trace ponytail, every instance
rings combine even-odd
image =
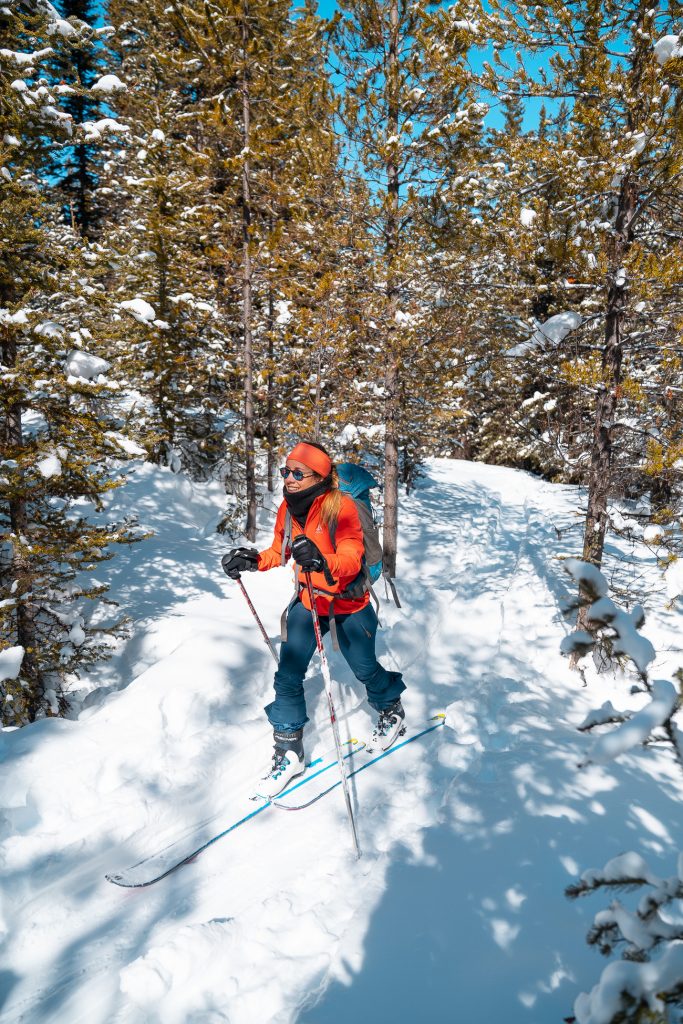
[[[328,479],[330,483],[330,489],[325,496],[321,509],[321,520],[325,526],[329,528],[332,524],[336,524],[342,507],[343,495],[339,487],[339,479],[336,468],[334,465]]]

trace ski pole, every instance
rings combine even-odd
[[[322,634],[314,596],[310,573],[304,573],[311,609],[317,648],[320,657],[331,722],[345,801],[352,833],[354,846],[357,858],[361,858],[361,853],[350,798],[346,766],[342,751],[338,724],[332,696],[330,671],[323,644]]]
[[[278,656],[248,594],[240,576],[238,576],[237,579],[243,594],[252,613],[257,623],[265,641],[275,661],[279,664]]]

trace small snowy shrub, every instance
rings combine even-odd
[[[671,877],[661,878],[638,853],[628,852],[608,861],[602,868],[585,871],[577,884],[568,887],[565,894],[572,899],[601,890],[610,891],[641,890],[642,894],[634,912],[615,898],[607,908],[597,913],[586,940],[606,956],[620,950],[621,960],[610,963],[590,993],[582,993],[575,1002],[573,1022],[584,1024],[679,1024],[683,1007],[683,852],[679,856]],[[614,654],[634,662],[642,685],[632,689],[631,696],[647,694],[646,705],[618,710],[609,702],[589,714],[579,728],[583,733],[602,728],[582,764],[605,764],[638,746],[667,745],[679,770],[683,773],[683,734],[677,717],[681,707],[682,671],[677,672],[678,687],[668,680],[651,680],[646,669],[656,655],[651,643],[638,632],[644,622],[644,613],[639,607],[625,613],[607,595],[607,582],[595,566],[571,558],[564,566],[579,585],[583,601],[589,604],[587,620],[596,627],[596,636],[579,630],[564,639],[562,653],[585,655],[606,633]]]

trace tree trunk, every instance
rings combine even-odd
[[[249,150],[251,137],[250,117],[251,113],[248,61],[248,4],[243,5],[242,30],[242,76],[243,150],[244,154],[242,173],[242,243],[243,257],[242,312],[245,368],[244,391],[245,481],[246,485],[247,515],[245,533],[248,540],[253,542],[256,537],[256,512],[257,508],[255,456],[254,388],[253,384],[254,366],[252,324],[252,290],[251,233],[251,159]]]
[[[614,248],[610,262],[609,283],[605,325],[605,342],[602,361],[603,383],[597,398],[588,486],[587,511],[584,532],[582,559],[597,567],[601,567],[607,521],[607,507],[612,485],[612,432],[618,402],[623,352],[623,331],[627,305],[626,295],[627,284],[621,270],[632,240],[630,228],[636,205],[635,183],[628,175],[622,183],[615,225]],[[584,630],[588,628],[586,607],[579,612],[577,627]]]
[[[272,285],[269,290],[268,307],[268,361],[269,365],[267,385],[266,410],[266,435],[267,457],[267,488],[270,493],[274,493],[275,479],[275,425],[274,374],[274,340],[273,335],[275,322],[274,301],[274,295]]]
[[[32,592],[32,577],[30,564],[21,544],[22,538],[27,538],[29,530],[28,507],[26,500],[19,494],[8,502],[11,533],[10,541],[12,549],[10,575],[17,584],[14,596],[17,600],[15,618],[16,644],[24,648],[24,655],[21,668],[21,677],[28,685],[25,706],[28,721],[34,721],[37,713],[41,709],[44,689],[35,654],[38,644],[35,622],[35,609],[29,599],[23,599]],[[16,458],[23,447],[22,408],[18,403],[9,407],[3,426],[3,447],[9,458]],[[17,352],[16,341],[10,329],[5,327],[2,345],[2,361],[5,366],[17,366]]]
[[[387,178],[386,261],[386,307],[387,353],[385,387],[386,392],[385,409],[383,564],[385,571],[392,577],[396,572],[398,525],[399,437],[400,394],[400,368],[396,332],[396,316],[398,301],[398,290],[396,276],[396,261],[398,253],[399,211],[399,187],[398,151],[394,148],[386,164]],[[398,136],[399,106],[398,54],[399,28],[398,0],[391,0],[389,54],[387,73],[388,134],[390,138]]]

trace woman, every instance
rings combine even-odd
[[[327,451],[314,442],[300,442],[293,448],[280,472],[284,479],[284,499],[278,511],[272,545],[262,552],[243,547],[231,550],[222,559],[223,570],[234,580],[244,571],[264,571],[293,559],[298,573],[310,573],[323,636],[330,628],[330,604],[334,601],[334,617],[340,650],[359,681],[365,685],[369,703],[379,714],[372,744],[387,750],[403,728],[405,714],[399,696],[405,688],[400,672],[389,672],[376,660],[375,637],[378,621],[366,589],[360,597],[341,594],[359,577],[364,550],[362,529],[353,498],[339,490],[336,470]],[[303,681],[316,645],[308,592],[302,579],[287,615],[286,639],[282,643],[278,667],[274,679],[275,699],[264,708],[274,731],[274,753],[271,769],[261,782],[258,793],[267,799],[278,794],[294,777],[304,773],[303,728],[307,720]],[[285,540],[287,512],[291,521],[291,544]]]

